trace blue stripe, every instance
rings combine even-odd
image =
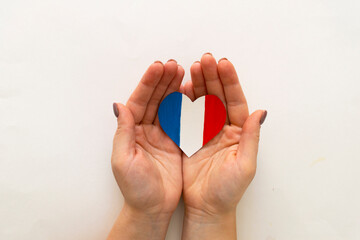
[[[162,128],[171,139],[179,146],[180,146],[180,122],[181,114],[182,98],[182,94],[178,92],[174,92],[174,93],[169,94],[161,103],[159,107],[158,113],[160,124]]]

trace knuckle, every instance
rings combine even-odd
[[[245,166],[242,169],[242,171],[246,179],[252,180],[254,177],[256,173],[256,165],[254,164],[249,164]]]
[[[118,124],[115,134],[117,136],[119,136],[123,134],[131,133],[134,130],[131,127]]]
[[[252,132],[242,133],[245,135],[249,138],[254,140],[258,142],[260,139],[260,132],[258,131],[254,131]]]
[[[121,165],[121,161],[120,161],[116,158],[112,157],[111,162],[111,166],[114,173],[121,173],[121,172],[123,168],[122,163]]]
[[[254,139],[258,141],[260,140],[260,131],[259,133],[258,131],[254,133]]]

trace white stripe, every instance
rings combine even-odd
[[[182,100],[181,118],[180,133],[180,147],[187,156],[189,157],[201,148],[203,143],[204,118],[205,112],[205,97],[201,97],[194,102],[191,101],[187,96],[183,95]]]

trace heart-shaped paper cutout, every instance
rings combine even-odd
[[[192,102],[187,96],[182,94],[179,92],[173,92],[166,97],[161,103],[159,107],[158,114],[161,127],[165,132],[182,150],[185,154],[189,157],[199,150],[204,145],[217,135],[223,127],[226,120],[226,111],[223,103],[216,95],[207,95],[199,98]]]

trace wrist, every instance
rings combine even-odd
[[[225,220],[232,219],[236,218],[236,209],[232,209],[228,211],[218,212],[220,211],[214,212],[203,209],[200,209],[188,207],[185,207],[185,211],[184,218],[186,218],[192,221],[192,222],[205,223],[213,223],[222,222]]]
[[[150,223],[148,222],[156,223],[160,225],[164,224],[168,224],[171,218],[172,214],[171,212],[164,212],[152,210],[146,211],[147,210],[137,209],[132,207],[125,203],[124,203],[123,207],[120,213],[119,217],[123,217],[127,219],[129,219],[129,221],[141,223]]]
[[[161,239],[165,239],[166,234],[169,223],[172,215],[168,213],[152,212],[151,213],[135,209],[131,207],[125,203],[109,235],[108,240],[122,239],[123,240],[131,239],[137,240],[148,239],[152,239],[156,240]]]
[[[199,209],[185,208],[183,235],[182,239],[186,240],[197,239],[207,239],[211,240],[220,239],[236,239],[236,209],[230,210],[232,211],[214,213],[206,212]]]

